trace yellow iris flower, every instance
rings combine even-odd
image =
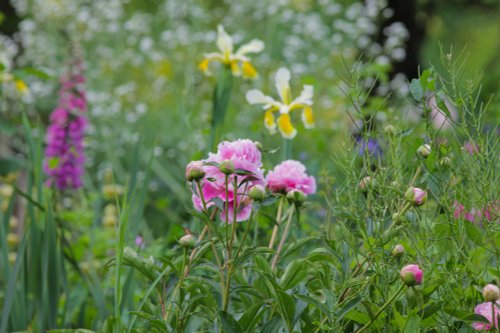
[[[230,68],[234,76],[242,76],[246,78],[254,79],[258,77],[258,73],[257,72],[246,55],[250,53],[260,53],[264,48],[264,43],[257,39],[255,39],[246,44],[242,45],[236,52],[233,52],[234,46],[232,37],[227,34],[222,25],[219,25],[216,43],[220,52],[214,52],[205,54],[203,59],[199,64],[199,69],[208,75],[210,75],[209,64],[214,61],[220,62]]]
[[[313,86],[309,85],[304,85],[301,94],[296,98],[292,100],[292,96],[289,82],[291,77],[290,71],[285,68],[280,68],[277,72],[275,78],[275,85],[282,101],[277,101],[271,97],[265,95],[259,90],[253,89],[247,92],[246,97],[247,101],[251,104],[262,104],[265,111],[264,120],[265,125],[271,133],[275,133],[277,126],[283,138],[292,139],[296,136],[297,131],[293,126],[291,121],[290,112],[298,109],[302,109],[302,120],[306,128],[310,128],[314,127],[313,111],[312,110]],[[276,125],[274,112],[279,112]]]

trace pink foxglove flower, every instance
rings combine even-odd
[[[205,176],[202,182],[202,194],[208,208],[216,204],[216,200],[220,199],[224,204],[224,208],[221,214],[221,219],[225,220],[227,208],[229,222],[233,222],[234,218],[234,205],[236,200],[237,213],[236,211],[236,221],[240,222],[248,219],[250,215],[252,207],[249,192],[256,185],[265,186],[261,158],[261,153],[255,142],[247,139],[241,139],[233,142],[226,141],[219,144],[217,154],[210,153],[208,158],[202,162],[207,163],[214,163],[219,164],[223,162],[231,161],[236,174],[231,174],[227,176],[229,180],[227,201],[226,199],[225,184],[226,175],[221,171],[219,167],[211,165],[204,165],[203,169]],[[192,196],[194,207],[199,211],[203,210],[203,202],[197,190]],[[238,184],[243,184],[236,189],[234,186],[234,180],[236,176]],[[240,169],[249,172],[249,174],[237,174]]]
[[[475,307],[474,312],[476,314],[478,314],[486,318],[490,323],[480,322],[474,322],[472,325],[473,329],[480,331],[488,331],[493,327],[498,328],[498,322],[500,315],[500,311],[498,307],[500,306],[500,301],[496,301],[494,310],[492,309],[493,303],[491,302],[487,302],[479,304]],[[492,318],[493,310],[495,318]]]
[[[276,193],[280,192],[283,193],[287,193],[293,190],[299,190],[307,195],[316,193],[316,182],[314,176],[307,176],[305,166],[301,163],[294,160],[287,160],[278,165],[271,171],[267,174],[267,186],[269,190]]]
[[[419,285],[422,283],[423,277],[423,272],[418,265],[414,264],[410,264],[405,266],[401,269],[401,270],[400,274],[403,281],[407,286],[412,286]]]
[[[60,190],[75,189],[80,188],[83,184],[81,179],[84,171],[84,148],[83,141],[84,131],[87,125],[87,119],[85,115],[87,106],[84,88],[85,78],[83,74],[83,64],[79,61],[72,65],[72,70],[65,76],[61,80],[61,86],[58,105],[50,116],[51,123],[47,129],[46,140],[47,146],[45,150],[44,170],[48,177],[47,186],[54,186]]]

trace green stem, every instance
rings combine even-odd
[[[214,151],[216,148],[222,134],[223,126],[227,111],[232,88],[232,84],[233,78],[231,70],[229,67],[225,66],[219,73],[219,74],[213,95],[213,109],[211,125],[211,129],[208,148]]]
[[[283,161],[290,159],[292,154],[292,140],[290,139],[283,138],[283,143],[282,147],[283,151]]]
[[[237,260],[241,251],[248,234],[251,228],[251,225],[253,221],[253,209],[252,211],[249,220],[247,224],[247,227],[245,231],[241,241],[239,245],[238,249],[234,258],[235,262]]]
[[[277,263],[278,259],[283,247],[289,232],[293,215],[293,211],[296,205],[292,204],[289,209],[288,218],[286,224],[285,229],[282,236],[275,255],[272,261],[271,268],[274,271],[276,268]]]
[[[397,298],[404,289],[407,286],[403,284],[401,286],[392,296],[377,312],[371,320],[367,324],[357,331],[354,333],[360,333],[364,331],[372,325],[378,317],[385,309],[388,306]]]
[[[183,260],[180,272],[179,282],[176,286],[172,295],[172,301],[171,301],[167,310],[165,314],[165,322],[168,327],[168,322],[169,316],[172,310],[172,305],[178,293],[179,293],[183,283],[185,274],[184,274],[186,266],[187,256],[187,252],[186,248],[183,248]],[[179,325],[179,323],[180,309],[182,301],[182,294],[178,302],[178,316],[177,320]]]
[[[271,250],[273,248],[274,244],[277,234],[279,227],[280,221],[281,223],[282,214],[283,204],[285,200],[285,197],[280,197],[279,202],[277,214],[276,219],[276,223],[274,226],[270,241],[268,246]]]

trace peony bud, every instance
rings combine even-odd
[[[420,206],[422,205],[426,202],[427,198],[427,193],[423,190],[419,188],[411,187],[406,191],[405,196],[405,198],[415,206]]]
[[[395,130],[394,126],[390,125],[386,125],[384,129],[384,133],[388,135],[393,135],[395,134]]]
[[[191,249],[195,247],[195,244],[196,242],[193,236],[189,234],[182,236],[179,240],[179,244],[183,247],[189,249]]]
[[[17,234],[13,233],[9,233],[7,236],[7,242],[9,246],[14,247],[18,245],[20,241],[20,238]]]
[[[403,245],[401,244],[396,244],[392,251],[392,255],[395,257],[398,257],[403,255],[405,251],[405,249]]]
[[[250,190],[248,194],[250,198],[258,202],[263,201],[265,197],[266,193],[265,189],[263,186],[259,185],[254,185]]]
[[[300,190],[295,189],[290,191],[287,194],[287,199],[294,203],[297,207],[299,207],[305,202],[306,198],[306,197],[305,193]]]
[[[487,284],[483,289],[483,296],[486,302],[495,302],[500,299],[500,290],[498,286],[491,284]]]
[[[257,141],[254,142],[254,143],[256,147],[259,151],[263,152],[263,147],[262,143],[261,143]]]
[[[234,163],[230,160],[223,160],[219,165],[219,170],[226,175],[230,175],[234,173],[235,172],[235,168]]]
[[[417,153],[424,158],[426,158],[430,155],[432,150],[430,145],[426,144],[423,145],[422,145],[417,149]]]
[[[418,265],[414,264],[404,266],[401,270],[400,275],[405,285],[410,286],[420,285],[422,282],[423,276],[423,272]]]
[[[366,176],[359,182],[358,187],[361,192],[368,192],[369,190],[370,189],[374,187],[375,183],[375,182],[370,176]]]
[[[205,172],[203,168],[203,162],[199,161],[192,161],[186,166],[186,170],[185,174],[186,180],[190,182],[202,179],[205,175]]]

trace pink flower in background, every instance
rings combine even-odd
[[[412,286],[419,285],[422,283],[423,277],[423,272],[420,268],[419,265],[414,264],[410,264],[403,267],[400,272],[400,275],[404,283],[408,286]]]
[[[479,304],[475,307],[474,312],[476,314],[482,315],[484,317],[490,322],[488,323],[478,322],[474,322],[472,325],[473,329],[480,331],[488,331],[493,327],[498,328],[498,319],[500,315],[500,311],[497,306],[500,306],[500,301],[495,301],[496,307],[492,309],[493,303],[491,302],[487,302]],[[491,311],[494,310],[495,316],[494,321],[492,317],[493,311]]]
[[[219,144],[217,154],[209,153],[209,157],[202,162],[207,163],[212,162],[219,163],[230,160],[233,163],[236,170],[244,170],[252,173],[248,175],[230,175],[229,180],[227,204],[229,221],[233,223],[234,217],[234,204],[236,199],[237,212],[236,221],[240,222],[248,219],[250,215],[252,206],[248,193],[254,186],[258,185],[265,186],[261,158],[261,152],[257,147],[255,142],[247,139],[242,139],[231,142],[226,141]],[[216,166],[208,165],[204,165],[203,169],[205,176],[202,186],[202,194],[208,208],[216,204],[212,200],[217,198],[226,203],[225,182],[226,175]],[[203,204],[198,192],[194,192],[192,198],[195,209],[200,211],[203,210]],[[244,180],[248,180],[236,190],[233,184],[236,176],[239,184]],[[226,211],[225,208],[221,213],[221,219],[225,221]]]
[[[307,176],[305,166],[300,162],[293,160],[287,160],[276,166],[273,170],[269,172],[266,179],[269,190],[273,192],[284,192],[286,193],[292,190],[299,190],[308,195],[316,192],[316,182],[314,176]]]
[[[445,98],[444,103],[448,112],[450,117],[442,110],[438,107],[437,102],[435,96],[432,96],[428,101],[428,106],[431,110],[429,116],[432,121],[433,125],[436,129],[443,129],[445,130],[450,128],[453,121],[455,121],[458,119],[458,115],[455,106],[450,102],[448,98]]]
[[[83,75],[83,63],[78,60],[71,67],[71,71],[61,79],[61,89],[59,93],[59,104],[50,116],[51,123],[47,129],[46,140],[47,145],[45,151],[44,170],[48,177],[47,186],[55,186],[58,190],[77,189],[83,185],[81,177],[84,171],[84,164],[85,160],[84,155],[83,138],[85,129],[87,125],[87,121],[85,114],[87,106],[84,88],[85,78]]]
[[[460,219],[462,218],[470,222],[479,222],[485,219],[492,222],[492,211],[491,207],[479,208],[471,208],[470,211],[466,211],[464,205],[456,201],[454,204],[454,208],[453,217],[456,219]]]

